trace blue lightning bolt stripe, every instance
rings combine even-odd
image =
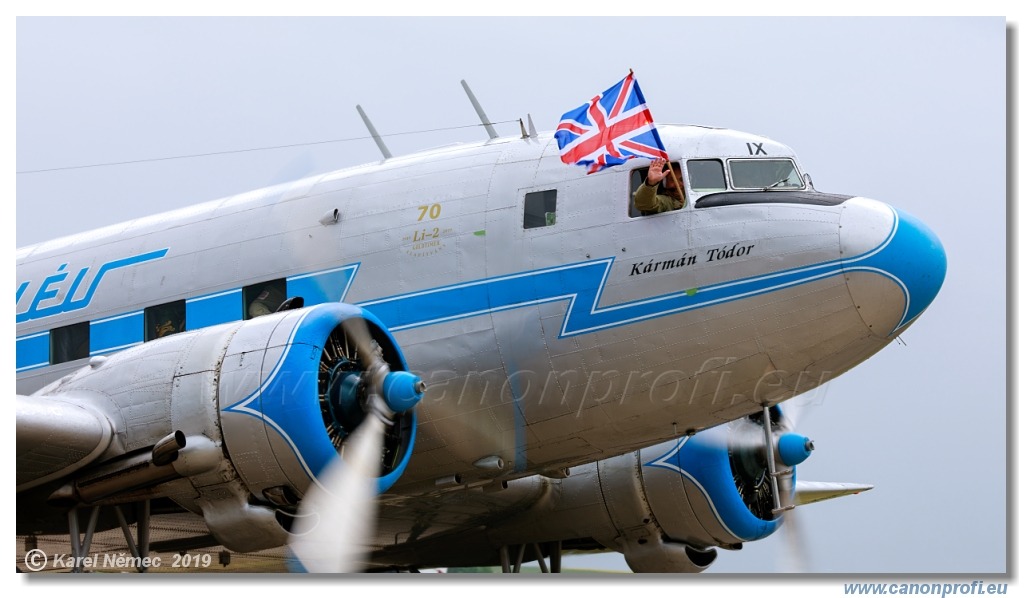
[[[841,274],[852,265],[864,262],[863,268],[871,267],[870,263],[895,237],[896,221],[886,239],[879,247],[854,258],[835,260],[703,287],[696,292],[684,290],[660,296],[608,306],[600,306],[601,296],[615,258],[605,258],[475,281],[363,302],[359,304],[379,317],[391,331],[398,331],[555,301],[570,301],[559,337],[568,337],[639,322],[763,294]]]
[[[616,258],[610,257],[505,275],[366,301],[359,304],[377,316],[390,331],[399,331],[551,302],[569,302],[559,336],[564,338],[654,319],[764,294],[855,271],[872,272],[894,281],[904,294],[905,312],[893,332],[919,315],[929,303],[942,279],[916,268],[917,256],[935,252],[939,241],[927,236],[912,218],[893,209],[893,224],[883,243],[860,255],[721,283],[613,305],[601,306],[601,297]],[[304,296],[307,305],[344,301],[361,264],[357,263],[287,278],[289,296]],[[187,320],[189,329],[234,321],[241,318],[241,289],[229,289],[205,296],[187,299]],[[48,339],[35,333],[17,339],[18,372],[48,366]],[[102,351],[136,342],[138,334],[123,338],[104,338]],[[909,226],[899,226],[908,219]]]

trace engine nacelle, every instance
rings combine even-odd
[[[773,512],[774,502],[763,446],[763,435],[757,440],[761,427],[748,420],[742,420],[686,437],[572,469],[570,477],[558,480],[528,478],[509,483],[512,490],[540,483],[546,487],[532,509],[491,533],[492,541],[508,544],[560,540],[571,546],[601,546],[623,553],[630,568],[637,572],[701,572],[715,560],[717,547],[735,549],[747,541],[762,539],[777,530],[783,521]],[[793,456],[801,453],[798,447],[786,447]],[[783,477],[791,484],[792,475]]]
[[[89,406],[110,421],[115,434],[106,451],[90,465],[76,472],[51,495],[51,502],[90,504],[89,496],[101,497],[103,502],[164,496],[203,516],[210,531],[228,549],[248,552],[287,543],[287,529],[296,504],[328,463],[340,454],[347,438],[361,421],[367,383],[354,340],[343,323],[352,319],[363,320],[371,338],[369,345],[393,371],[380,384],[385,401],[397,414],[386,433],[377,488],[382,492],[395,483],[407,466],[415,438],[416,418],[412,407],[422,389],[418,379],[405,372],[407,366],[396,341],[372,314],[348,304],[329,303],[169,336],[128,349],[107,358],[94,358],[89,365],[35,393]],[[189,438],[174,463],[147,463],[155,445],[170,435]],[[146,470],[146,478],[123,474]],[[156,486],[139,482],[150,478]]]
[[[729,444],[729,426],[721,426],[695,435],[641,450],[637,462],[651,513],[666,535],[676,540],[700,546],[734,547],[740,543],[764,538],[778,529],[782,520],[772,513],[774,505],[769,474],[763,460],[756,459],[764,452],[759,446],[735,451]]]
[[[331,401],[331,390],[336,387],[356,385],[361,371],[354,342],[345,335],[340,323],[350,318],[360,318],[366,321],[374,341],[393,371],[407,370],[407,366],[394,340],[371,314],[353,306],[342,304],[327,304],[304,310],[298,310],[277,321],[258,319],[238,330],[228,344],[222,365],[218,396],[224,440],[228,453],[234,457],[235,467],[255,496],[271,494],[274,502],[290,492],[301,496],[323,468],[338,455],[346,438],[361,419],[342,415],[342,407],[353,393],[338,393]],[[381,493],[393,485],[408,464],[415,435],[415,411],[407,411],[390,430],[386,440],[378,488]]]

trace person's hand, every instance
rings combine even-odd
[[[667,176],[668,172],[666,168],[667,160],[661,158],[657,158],[652,161],[648,172],[646,181],[649,186],[656,186]]]

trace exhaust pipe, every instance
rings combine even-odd
[[[158,441],[150,451],[129,456],[107,464],[60,488],[49,497],[51,504],[92,505],[118,495],[151,488],[157,485],[213,469],[221,461],[220,447],[204,436],[187,437],[179,429]]]

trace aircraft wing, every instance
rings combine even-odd
[[[795,487],[795,494],[794,503],[799,506],[848,495],[856,494],[873,489],[874,485],[866,484],[822,482],[817,482],[797,480]]]
[[[634,572],[700,572],[716,559],[716,548],[735,549],[747,542],[763,539],[790,522],[782,514],[794,507],[871,490],[868,484],[793,481],[796,466],[811,455],[813,442],[793,431],[790,420],[772,421],[773,452],[780,486],[781,510],[773,502],[770,471],[763,457],[765,450],[749,417],[721,426],[615,457],[573,467],[562,477],[535,475],[507,481],[494,480],[463,484],[418,495],[381,495],[377,540],[372,558],[377,568],[408,565],[474,567],[499,561],[512,567],[548,556],[554,563],[563,551],[621,551]]]
[[[27,396],[17,395],[16,400],[17,426],[16,438],[17,452],[16,484],[18,493],[74,472],[91,463],[109,447],[114,436],[114,428],[108,418],[84,402],[77,401],[72,397]]]

